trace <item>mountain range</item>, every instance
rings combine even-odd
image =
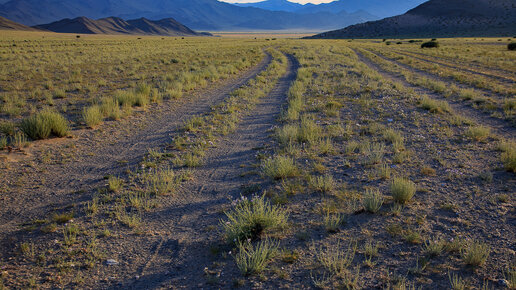
[[[465,37],[498,36],[516,36],[516,0],[431,0],[422,4],[402,15],[386,18],[378,21],[374,21],[353,25],[342,29],[326,32],[316,35],[310,38],[412,38],[435,37]]]
[[[211,35],[208,33],[199,33],[194,31],[173,19],[169,18],[156,21],[149,20],[145,18],[141,18],[133,20],[125,20],[115,17],[111,17],[95,20],[84,17],[79,17],[72,19],[65,19],[51,23],[37,26],[34,28],[61,33],[99,34],[122,34],[145,35],[176,36],[202,36]]]
[[[401,14],[428,0],[399,0],[395,1],[383,0],[363,0],[357,1],[343,0],[339,0],[328,3],[317,4],[308,3],[303,5],[285,0],[268,0],[259,2],[235,4],[244,7],[254,7],[274,11],[280,11],[293,12],[303,14],[307,14],[321,12],[332,12],[332,13],[344,11],[349,12],[355,12],[359,11],[380,17],[386,17]]]
[[[135,19],[143,17],[150,19],[156,19],[173,18],[191,28],[197,30],[293,30],[329,30],[379,18],[361,9],[351,9],[352,13],[344,9],[318,9],[319,5],[313,5],[314,10],[301,12],[274,11],[251,7],[243,7],[215,0],[148,0],[144,1],[136,0],[11,0],[0,5],[0,16],[25,25],[39,25],[67,18],[71,19],[82,16],[92,19],[99,19],[114,16],[124,19]],[[384,0],[386,7],[392,5],[396,6],[399,1],[391,0]],[[418,0],[400,0],[404,2],[416,1]],[[365,2],[373,2],[379,0],[365,0]],[[360,3],[363,1],[354,0],[350,1]],[[339,2],[349,2],[348,0],[340,0]],[[361,7],[358,3],[356,7]]]

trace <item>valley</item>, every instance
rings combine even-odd
[[[516,55],[508,49],[509,38],[438,38],[439,48],[420,48],[428,39],[298,39],[289,35],[261,34],[215,37],[175,37],[4,31],[0,36],[1,75],[0,82],[0,246],[0,288],[133,288],[138,289],[225,288],[468,289],[514,289],[516,282],[514,247],[515,174],[516,170],[514,63]]]

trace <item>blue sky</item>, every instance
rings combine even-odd
[[[287,1],[299,3],[301,4],[312,3],[314,4],[327,3],[335,1],[336,0],[289,0]],[[262,0],[218,0],[220,1],[232,3],[245,3],[260,2],[264,0]]]

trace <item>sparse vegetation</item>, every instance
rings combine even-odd
[[[13,241],[13,251],[3,253],[6,273],[0,275],[7,288],[102,288],[122,281],[112,271],[136,271],[148,277],[169,267],[169,259],[161,259],[179,251],[180,266],[172,270],[186,288],[310,287],[356,289],[381,287],[397,289],[418,288],[487,289],[493,287],[514,287],[511,240],[514,235],[509,216],[514,205],[513,190],[516,154],[513,138],[514,106],[514,58],[497,39],[439,39],[440,49],[418,49],[422,41],[392,40],[389,47],[379,40],[345,40],[257,39],[198,38],[104,37],[89,35],[78,40],[73,36],[28,35],[12,37],[7,31],[0,46],[1,60],[7,64],[0,69],[0,162],[3,217],[13,217],[4,229]],[[46,111],[62,115],[74,138],[30,143],[21,123]],[[272,56],[272,63],[254,77],[256,68],[243,73],[262,58],[264,50]],[[200,265],[201,273],[187,272],[194,265]],[[299,61],[299,70],[294,74],[295,61]],[[236,83],[245,84],[231,91]],[[175,285],[172,279],[163,285]]]
[[[288,217],[287,213],[281,208],[279,206],[273,205],[263,197],[250,200],[245,200],[241,201],[231,210],[225,213],[229,221],[223,221],[222,225],[226,233],[226,237],[229,242],[234,242],[245,241],[248,239],[255,240],[259,238],[264,231],[281,228],[285,227]]]
[[[63,116],[56,112],[49,110],[43,110],[36,114],[23,120],[21,124],[21,130],[31,138],[35,140],[49,138],[50,136],[63,137],[67,135],[69,130],[68,122]]]
[[[238,252],[235,257],[235,260],[238,267],[242,274],[246,275],[259,274],[263,272],[267,266],[271,259],[273,259],[278,252],[278,243],[267,239],[257,243],[255,246],[250,243],[240,243],[238,246]]]
[[[395,177],[391,183],[390,186],[390,190],[393,197],[395,201],[401,204],[404,204],[411,200],[414,195],[416,191],[416,188],[415,184],[411,181],[407,179],[398,177]]]

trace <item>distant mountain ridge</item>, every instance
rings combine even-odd
[[[20,24],[0,16],[0,30],[12,30],[31,31],[37,31],[38,29],[24,25]]]
[[[379,18],[367,13],[348,13],[344,11],[319,11],[302,15],[295,13],[280,11],[273,11],[250,7],[242,7],[215,0],[148,0],[144,1],[136,0],[12,0],[0,5],[0,15],[17,22],[27,25],[37,25],[67,18],[71,19],[82,16],[92,19],[99,19],[114,16],[124,19],[134,19],[143,17],[154,20],[156,19],[173,18],[191,28],[197,30],[279,30],[298,29],[323,30],[333,29]]]
[[[117,17],[111,17],[95,20],[84,17],[78,17],[73,19],[65,19],[47,24],[39,25],[35,27],[41,29],[61,33],[96,34],[123,34],[146,35],[175,36],[200,36],[211,35],[206,33],[199,33],[194,31],[182,24],[171,18],[154,21],[143,18],[126,21]]]
[[[431,0],[424,3],[402,15],[350,26],[342,29],[326,32],[316,35],[310,38],[408,38],[439,37],[512,36],[516,35],[516,0]]]
[[[350,13],[361,11],[377,17],[378,18],[391,16],[407,12],[407,11],[428,0],[350,0],[338,0],[328,3],[316,4],[308,3],[303,5],[298,3],[291,2],[287,0],[266,0],[261,2],[236,4],[245,7],[253,7],[275,11],[284,11],[293,12],[301,14],[306,14],[322,12],[326,12],[337,13],[343,11]]]

